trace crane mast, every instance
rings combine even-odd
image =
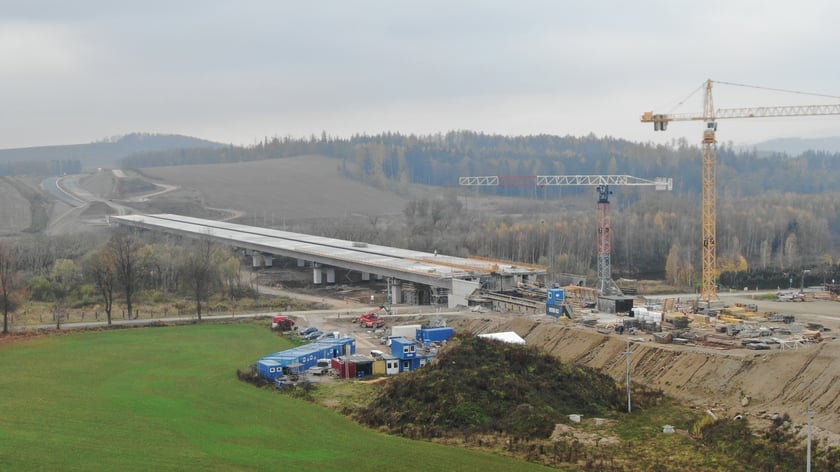
[[[712,93],[712,83],[710,79],[706,83],[706,90],[704,102],[704,118],[707,125],[703,135],[702,152],[703,171],[702,176],[702,240],[703,244],[702,253],[702,288],[701,292],[703,299],[707,302],[717,297],[716,270],[716,159],[716,125]]]
[[[701,299],[707,302],[717,299],[716,267],[716,168],[717,154],[716,143],[717,119],[757,118],[799,116],[840,115],[840,104],[820,105],[784,106],[720,109],[715,110],[712,92],[713,80],[705,80],[704,110],[702,114],[656,114],[652,112],[645,112],[641,118],[642,122],[654,124],[654,131],[665,131],[670,121],[705,121],[702,142],[702,276]]]
[[[609,196],[612,192],[608,186],[652,186],[657,190],[672,190],[673,182],[671,178],[657,178],[653,180],[649,180],[627,175],[537,175],[535,176],[491,176],[459,177],[459,185],[465,186],[596,186],[598,194],[597,211],[598,226],[597,233],[598,254],[597,265],[597,274],[598,278],[597,287],[601,295],[607,296],[622,295],[621,291],[612,279],[611,272],[611,222],[609,200]]]

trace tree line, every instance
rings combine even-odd
[[[700,231],[701,151],[682,138],[664,146],[609,138],[542,135],[514,137],[463,131],[420,136],[392,133],[337,138],[324,134],[307,138],[269,138],[249,147],[170,151],[134,155],[123,162],[129,167],[255,160],[314,154],[334,157],[342,174],[384,188],[412,183],[448,187],[456,197],[416,200],[405,209],[405,232],[390,230],[369,235],[377,239],[390,234],[390,243],[421,250],[443,250],[536,263],[541,261],[562,272],[593,273],[596,263],[594,195],[592,189],[569,187],[503,187],[479,189],[479,193],[523,197],[525,207],[537,202],[554,202],[554,209],[509,216],[483,214],[480,221],[468,210],[459,209],[454,202],[470,193],[457,187],[458,176],[515,175],[625,174],[646,178],[673,177],[674,191],[665,195],[646,189],[616,188],[613,203],[613,273],[630,277],[660,277],[678,285],[693,286],[700,271]],[[718,256],[720,272],[758,269],[783,271],[835,261],[840,251],[840,207],[840,155],[811,151],[795,157],[736,149],[726,142],[718,147]],[[320,228],[334,234],[336,229]]]
[[[204,239],[181,241],[145,240],[126,229],[118,229],[107,240],[91,242],[79,237],[50,238],[40,237],[0,242],[0,302],[3,312],[3,333],[9,333],[9,316],[27,299],[51,304],[56,327],[60,327],[64,311],[70,306],[101,305],[105,312],[107,324],[111,326],[114,303],[119,299],[123,302],[130,317],[136,317],[135,303],[139,294],[169,294],[189,297],[192,301],[199,321],[211,294],[221,293],[234,299],[241,297],[248,290],[240,284],[240,261],[238,255],[230,249]]]

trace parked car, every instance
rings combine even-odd
[[[320,331],[316,329],[316,330],[311,332],[303,337],[305,338],[303,339],[310,340],[314,340],[325,334]]]
[[[331,363],[330,359],[319,359],[315,366],[308,368],[307,372],[314,375],[323,375],[329,372],[329,370],[331,367]]]
[[[319,331],[317,327],[311,326],[300,332],[301,335],[305,337],[312,333],[312,332]]]

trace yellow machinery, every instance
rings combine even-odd
[[[703,250],[701,299],[708,302],[717,299],[716,270],[716,133],[718,119],[779,117],[798,116],[831,115],[840,114],[840,104],[822,105],[786,106],[721,109],[714,110],[712,91],[713,81],[709,79],[704,83],[705,95],[703,113],[676,114],[656,114],[652,112],[645,112],[640,119],[644,123],[654,123],[654,131],[665,131],[670,121],[703,121],[705,124],[702,141],[702,160],[703,164],[702,181],[702,240]],[[717,83],[754,88],[764,88],[718,81]],[[801,93],[787,90],[767,89],[778,91]]]

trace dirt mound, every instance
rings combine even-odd
[[[808,344],[795,351],[754,351],[738,349],[725,351],[702,347],[654,344],[647,337],[645,342],[635,342],[632,348],[631,369],[633,380],[700,407],[716,409],[724,415],[742,414],[761,418],[774,413],[788,413],[796,423],[804,424],[809,402],[815,412],[815,427],[831,444],[840,444],[840,364],[834,361],[840,356],[840,341],[830,339],[818,344]],[[626,376],[626,363],[624,355],[629,337],[601,334],[592,329],[579,327],[562,321],[537,321],[520,318],[512,318],[504,321],[470,320],[460,322],[458,328],[475,332],[514,331],[525,339],[528,345],[537,346],[565,361],[572,361],[601,370],[619,380]]]

